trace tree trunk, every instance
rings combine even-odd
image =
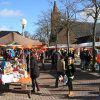
[[[68,53],[69,54],[70,43],[69,38],[69,30],[67,28],[67,41]]]
[[[96,29],[97,18],[94,19],[93,32],[93,62],[92,71],[95,71],[95,63],[96,53],[95,44],[96,40],[95,42]]]
[[[58,46],[57,48],[58,39],[58,36],[56,32],[56,53],[57,51]]]

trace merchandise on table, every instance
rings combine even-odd
[[[3,61],[1,62],[0,71],[0,77],[2,84],[13,82],[18,82],[19,80],[19,79],[23,78],[27,78],[28,76],[28,74],[26,70],[26,64],[19,63],[18,60],[17,58],[17,60],[9,62],[10,61]]]
[[[2,61],[1,65],[2,73],[3,74],[8,74],[13,73],[13,71],[12,64],[10,62],[6,61]]]
[[[14,82],[13,79],[13,74],[4,74],[6,75],[0,74],[0,79],[2,80],[2,84],[13,82]]]

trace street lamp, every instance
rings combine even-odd
[[[22,34],[24,37],[24,29],[27,23],[27,20],[24,18],[21,19],[22,30]]]

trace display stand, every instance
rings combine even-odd
[[[10,81],[9,80],[7,82],[4,82],[4,83],[2,82],[2,74],[0,79],[1,79],[1,84],[0,84],[0,91],[6,92],[4,90],[7,90],[7,91],[10,90],[10,86],[16,86],[16,87],[20,86],[20,88],[16,88],[16,91],[25,91],[28,92],[28,96],[29,96],[29,98],[31,98],[32,82],[31,82],[30,73],[32,72],[30,71],[30,53],[29,53],[29,75],[28,75],[28,78],[24,77],[25,78],[19,79],[19,81],[14,82],[10,80]],[[25,57],[24,57],[24,48],[22,52],[23,52],[23,57],[22,57],[22,64],[25,64],[25,61],[24,60]],[[15,90],[13,87],[11,90]],[[27,80],[27,81],[24,81]],[[8,74],[7,74],[8,75]],[[8,76],[9,77],[9,76]],[[28,78],[29,78],[29,79]]]
[[[11,83],[8,85],[16,87],[11,90],[15,91],[20,92],[18,91],[22,92],[23,92],[23,91],[27,93],[29,98],[31,98],[31,91],[32,89],[30,79],[26,81],[23,81],[26,79],[24,78],[23,77],[22,81]]]

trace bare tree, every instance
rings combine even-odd
[[[65,30],[66,31],[65,34],[67,38],[68,54],[69,53],[70,43],[70,39],[69,35],[71,34],[72,28],[73,28],[75,24],[74,24],[76,21],[76,11],[77,13],[76,4],[77,4],[76,0],[58,0],[62,3],[64,10],[63,9],[64,13],[63,11],[61,19],[62,23],[62,26]]]
[[[49,10],[46,12],[42,12],[42,13],[39,17],[38,22],[36,24],[38,27],[35,34],[36,38],[38,38],[42,41],[49,45],[50,32],[51,28],[50,21],[50,11]]]
[[[24,36],[30,38],[31,36],[31,34],[27,31],[25,31],[24,34]]]

